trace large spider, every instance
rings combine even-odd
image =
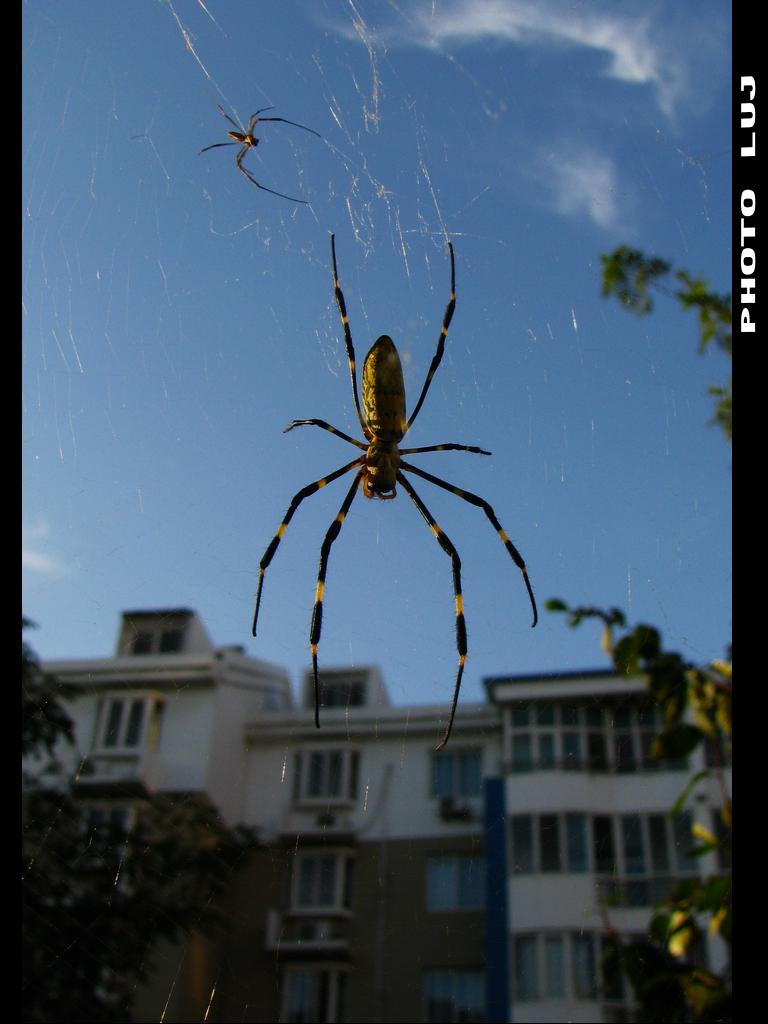
[[[366,443],[357,440],[321,419],[293,420],[283,431],[303,425],[316,425],[362,450],[364,454],[330,474],[306,486],[295,495],[261,561],[252,633],[255,637],[265,573],[296,510],[303,500],[353,469],[357,472],[338,513],[327,532],[322,545],[310,635],[315,697],[315,723],[319,729],[319,691],[317,653],[321,632],[324,591],[329,554],[360,485],[366,498],[393,499],[396,495],[395,482],[402,486],[426,521],[441,547],[451,559],[455,597],[456,639],[459,660],[449,720],[438,751],[446,745],[452,729],[467,652],[467,643],[461,584],[461,562],[454,545],[435,520],[404,474],[409,472],[482,508],[523,576],[533,611],[533,627],[537,622],[537,608],[524,561],[499,522],[490,504],[481,497],[457,487],[403,460],[401,456],[419,453],[454,450],[490,455],[488,451],[473,446],[451,443],[399,450],[399,443],[411,427],[422,406],[433,377],[441,362],[448,330],[455,308],[455,266],[453,246],[448,242],[451,264],[451,295],[446,309],[436,350],[414,410],[406,421],[404,384],[400,359],[392,339],[385,335],[378,338],[365,358],[362,376],[362,411],[357,390],[355,355],[344,299],[338,277],[334,235],[331,244],[334,289],[343,327],[354,401]]]
[[[242,161],[247,153],[258,145],[259,139],[253,135],[257,122],[274,121],[280,121],[303,129],[319,137],[319,133],[305,126],[281,117],[260,117],[263,112],[275,107],[268,107],[262,108],[249,117],[247,128],[244,128],[229,115],[220,104],[217,104],[219,111],[237,129],[226,134],[235,141],[213,144],[200,150],[199,155],[214,148],[236,145],[242,146],[235,159],[237,168],[257,187],[270,193],[294,202],[306,204],[306,201],[278,192],[260,184],[243,165]]]

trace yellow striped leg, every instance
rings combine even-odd
[[[424,401],[433,377],[439,366],[443,356],[445,342],[450,324],[454,313],[456,300],[455,289],[455,263],[452,243],[448,241],[451,265],[451,295],[445,313],[436,352],[431,364],[419,398],[405,428],[405,433],[409,430],[419,411]]]
[[[455,597],[456,627],[456,641],[459,659],[453,697],[448,724],[442,739],[435,750],[440,751],[448,741],[453,725],[467,653],[467,642],[466,627],[463,608],[463,600],[461,582],[461,561],[453,544],[435,520],[407,479],[398,470],[397,477],[398,481],[407,492],[423,516],[443,550],[448,554],[452,561],[453,581]]]
[[[521,571],[533,611],[532,627],[536,626],[538,619],[537,607],[525,564],[519,552],[501,526],[490,504],[479,496],[455,486],[412,465],[401,462],[401,469],[411,472],[436,485],[483,509],[516,565]]]
[[[284,428],[283,432],[287,432],[298,426],[307,425],[315,425],[324,429],[363,450],[366,451],[369,446],[355,439],[331,425],[326,421],[319,419],[299,419],[291,422]]]
[[[475,446],[469,446],[461,444],[449,443],[444,444],[406,449],[399,449],[400,455],[451,450],[452,451],[464,451],[486,455],[492,455],[492,453]]]
[[[256,631],[265,572],[272,560],[279,544],[296,510],[303,500],[315,493],[324,486],[363,463],[362,457],[353,461],[336,471],[305,487],[294,496],[287,511],[266,551],[260,562],[260,572],[252,630],[252,635],[256,637]]]
[[[315,724],[319,729],[319,690],[317,652],[321,633],[323,603],[326,575],[330,550],[339,533],[357,491],[364,470],[362,468],[356,475],[351,486],[337,515],[328,530],[322,544],[316,590],[310,633],[310,647],[312,658],[315,699]]]
[[[344,332],[345,342],[354,400],[359,421],[365,434],[366,428],[360,405],[356,376],[356,364],[355,353],[345,303],[338,276],[335,247],[335,235],[331,234],[331,246],[334,290]]]

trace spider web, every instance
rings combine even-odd
[[[24,611],[41,625],[34,642],[42,658],[109,657],[122,609],[192,606],[218,644],[242,643],[253,656],[287,667],[295,684],[309,665],[308,628],[320,543],[344,496],[343,482],[308,500],[297,513],[267,574],[258,639],[248,635],[260,557],[295,492],[354,457],[351,448],[315,428],[280,433],[293,418],[319,417],[359,437],[330,269],[329,234],[334,234],[359,367],[377,335],[391,334],[403,359],[407,396],[413,404],[435,350],[449,289],[448,238],[456,250],[457,308],[442,362],[408,445],[456,442],[489,448],[493,459],[458,453],[421,456],[419,466],[487,499],[527,563],[540,608],[549,597],[624,607],[632,620],[658,623],[669,643],[699,662],[720,656],[730,638],[727,477],[730,453],[712,428],[708,389],[728,373],[719,355],[697,356],[693,322],[662,297],[652,318],[636,321],[600,298],[600,254],[626,241],[704,275],[723,292],[729,258],[728,75],[721,65],[723,13],[710,2],[697,15],[697,51],[686,44],[691,14],[667,3],[641,21],[630,4],[549,5],[481,0],[251,4],[166,0],[136,6],[41,2],[24,7],[23,263]],[[450,564],[403,493],[394,503],[356,500],[330,557],[320,667],[378,664],[394,703],[449,705],[456,663]],[[461,701],[484,700],[483,676],[604,666],[594,635],[565,632],[560,618],[544,616],[533,633],[521,579],[481,512],[417,479],[418,492],[462,555],[469,650]],[[242,125],[260,107],[321,132],[322,140],[284,123],[263,123],[243,164],[262,185],[306,200],[295,204],[255,188],[235,169],[236,148],[198,151],[228,137],[217,103]]]

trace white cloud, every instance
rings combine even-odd
[[[521,46],[542,45],[583,48],[605,54],[605,74],[618,80],[651,87],[655,90],[660,109],[670,117],[687,88],[681,47],[672,48],[663,28],[646,15],[625,13],[611,6],[584,9],[553,0],[444,0],[437,4],[419,2],[401,10],[404,21],[374,33],[388,46],[412,45],[435,49],[450,45],[467,45],[487,40],[513,43]],[[343,33],[353,39],[357,34],[347,26]]]
[[[40,552],[22,548],[22,568],[44,575],[53,576],[63,575],[66,571],[61,563]]]
[[[63,576],[67,571],[66,567],[59,561],[40,550],[40,542],[44,542],[48,538],[50,531],[49,525],[42,516],[38,516],[33,523],[22,527],[22,568],[41,575],[50,576]]]
[[[569,149],[564,145],[558,152],[556,160],[550,159],[541,161],[542,178],[551,191],[556,209],[562,214],[569,216],[586,215],[602,228],[611,229],[619,226],[617,172],[612,160],[603,154],[583,147]]]

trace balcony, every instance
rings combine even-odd
[[[343,912],[312,915],[302,911],[290,912],[282,912],[276,909],[269,909],[267,915],[265,947],[270,951],[278,951],[283,955],[291,954],[310,957],[347,955],[349,947],[348,931],[349,923],[349,914]]]

